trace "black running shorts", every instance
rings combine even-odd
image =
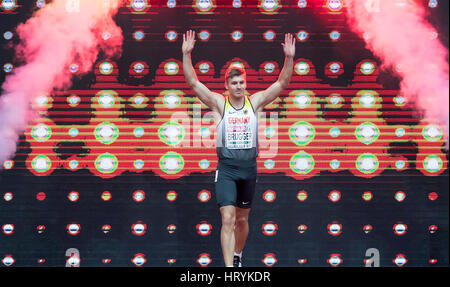
[[[257,169],[256,160],[244,161],[229,159],[219,159],[215,180],[216,198],[219,207],[226,206],[236,206],[240,208],[250,208],[252,203],[255,191],[257,175]]]

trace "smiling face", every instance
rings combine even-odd
[[[238,69],[231,69],[227,74],[225,86],[229,93],[231,97],[238,99],[239,98],[243,97],[245,92],[246,86],[246,78],[245,74],[242,70]]]

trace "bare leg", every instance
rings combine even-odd
[[[244,209],[237,207],[236,208],[236,225],[235,232],[234,230],[236,242],[234,251],[237,253],[241,253],[244,248],[245,244],[249,231],[249,227],[248,220],[250,209]]]
[[[224,206],[220,208],[222,218],[221,237],[221,243],[223,256],[224,258],[225,266],[233,266],[233,259],[235,247],[235,234],[234,232],[236,220],[236,208],[233,206]]]

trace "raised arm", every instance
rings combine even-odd
[[[190,86],[194,93],[201,101],[203,103],[208,106],[211,110],[216,111],[222,114],[222,110],[224,105],[224,100],[223,96],[217,93],[212,92],[203,84],[199,81],[196,74],[192,64],[191,57],[191,53],[194,47],[195,43],[195,31],[190,30],[185,34],[183,34],[183,43],[182,47],[183,59],[183,70],[185,78],[186,83]]]
[[[274,101],[288,85],[290,81],[293,69],[293,64],[295,53],[295,39],[292,34],[285,34],[285,43],[282,43],[283,49],[285,55],[285,59],[283,68],[276,82],[269,86],[266,90],[258,92],[252,95],[251,100],[253,106],[256,111],[260,111],[267,105]]]

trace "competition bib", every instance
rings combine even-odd
[[[244,109],[238,111],[228,110],[226,120],[225,127],[226,131],[225,144],[226,148],[231,149],[248,149],[252,148],[253,144],[253,132],[251,122],[251,115],[247,107],[242,108]]]

